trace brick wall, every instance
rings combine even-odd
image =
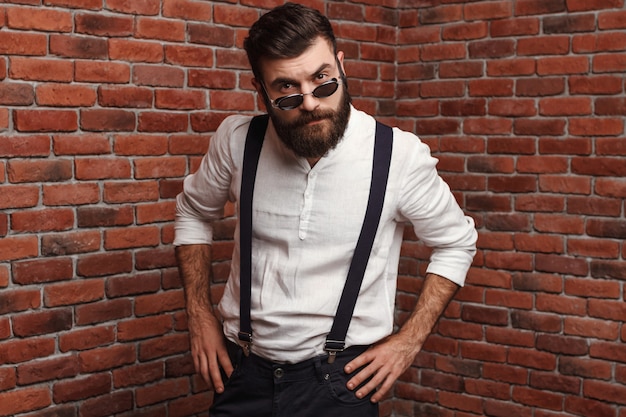
[[[383,404],[383,415],[449,417],[487,416],[555,417],[559,416],[626,417],[625,197],[626,193],[626,93],[626,12],[624,0],[523,0],[509,1],[395,0],[384,2],[338,2],[308,1],[331,16],[347,60],[346,66],[356,106],[390,123],[418,133],[440,159],[439,168],[465,210],[475,218],[480,232],[479,250],[466,287],[459,292],[416,362],[396,386],[393,398]],[[217,125],[229,113],[259,111],[241,44],[249,26],[263,9],[281,2],[247,0],[240,3],[193,0],[5,0],[0,3],[0,416],[204,416],[213,392],[194,375],[189,355],[182,291],[172,250],[174,200],[185,174],[195,169]],[[400,270],[399,323],[413,306],[428,252],[407,229]],[[232,217],[217,225],[214,301],[227,275],[233,227]]]

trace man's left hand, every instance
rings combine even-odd
[[[416,346],[415,342],[411,343],[402,333],[389,336],[373,346],[350,362],[343,369],[348,375],[361,367],[365,367],[348,381],[347,388],[353,390],[359,387],[354,394],[359,398],[363,398],[378,387],[378,389],[371,398],[371,402],[378,402],[383,399],[400,375],[404,373],[413,362],[421,346]],[[359,385],[370,378],[372,378],[362,386]]]

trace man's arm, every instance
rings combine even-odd
[[[427,274],[423,287],[415,308],[410,317],[397,333],[387,337],[347,364],[344,369],[346,373],[350,373],[362,366],[366,366],[352,378],[347,383],[348,388],[352,390],[359,386],[362,382],[371,377],[373,378],[355,392],[356,396],[362,398],[378,387],[378,391],[372,396],[371,402],[379,402],[389,390],[400,375],[405,372],[413,362],[439,318],[458,289],[458,285],[447,279],[435,274]]]
[[[207,244],[199,244],[197,245],[185,245],[176,247],[176,256],[185,291],[186,305],[192,356],[196,372],[200,373],[207,384],[211,384],[218,393],[224,392],[224,385],[220,372],[220,365],[229,377],[233,370],[226,348],[221,324],[213,312],[209,294],[211,254],[211,246]]]

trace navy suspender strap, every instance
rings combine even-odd
[[[240,203],[240,223],[239,227],[240,233],[240,330],[238,337],[244,347],[244,353],[248,355],[252,343],[251,308],[251,269],[252,262],[251,258],[252,246],[252,203],[257,167],[269,118],[268,114],[252,118],[245,142],[239,205]]]
[[[337,352],[344,350],[345,340],[374,240],[383,208],[391,158],[393,141],[392,129],[376,121],[376,130],[370,191],[365,217],[332,327],[327,337],[324,349],[329,353],[329,362],[333,362]],[[252,118],[245,145],[240,200],[240,323],[239,341],[243,342],[244,353],[248,354],[252,340],[252,331],[250,314],[251,302],[251,259],[252,237],[252,202],[257,166],[268,121],[268,115],[263,115]]]
[[[367,208],[362,227],[353,256],[346,281],[331,330],[326,339],[325,349],[329,354],[329,363],[333,362],[337,352],[344,350],[346,337],[355,306],[378,227],[383,207],[391,159],[393,134],[390,127],[377,122],[371,182]]]

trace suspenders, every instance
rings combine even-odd
[[[345,340],[378,226],[383,207],[392,150],[392,129],[376,121],[376,130],[371,184],[367,207],[364,220],[332,327],[327,337],[324,349],[329,353],[329,363],[333,362],[337,353],[345,349]],[[268,115],[253,117],[246,139],[244,154],[240,200],[240,328],[239,337],[247,356],[252,342],[252,331],[250,315],[251,281],[252,200],[257,166],[269,117]]]

